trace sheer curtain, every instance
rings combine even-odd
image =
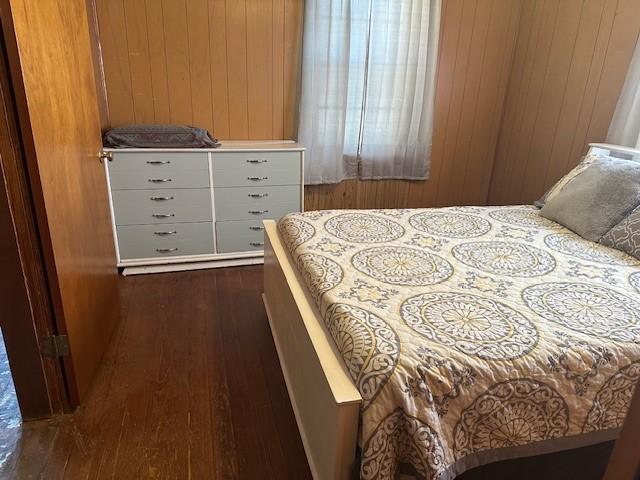
[[[299,133],[299,139],[307,148],[305,171],[306,183],[333,183],[357,176],[360,162],[360,178],[394,178],[423,179],[428,177],[433,117],[433,103],[441,0],[306,0],[302,73],[302,90]]]
[[[607,141],[611,143],[640,148],[640,40],[639,40],[628,72],[621,96],[619,100],[608,132]]]

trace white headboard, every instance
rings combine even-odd
[[[622,146],[602,143],[592,143],[588,145],[590,146],[589,153],[598,153],[607,156],[640,162],[640,150],[629,147]]]

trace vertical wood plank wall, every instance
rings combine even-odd
[[[531,200],[576,160],[587,141],[603,140],[630,58],[640,21],[633,11],[639,0],[443,0],[436,96],[431,173],[429,181],[347,181],[337,184],[306,187],[306,209],[329,208],[362,208],[436,206],[458,204],[513,203]],[[303,0],[96,0],[101,38],[111,124],[166,122],[195,124],[212,130],[219,138],[248,139],[295,138],[303,6]]]
[[[516,50],[488,203],[496,204],[529,203],[537,199],[562,175],[575,166],[586,149],[589,142],[604,141],[640,31],[640,0],[538,0],[525,2],[517,42]]]
[[[275,139],[290,138],[295,135],[303,2],[299,0],[96,0],[111,126],[140,123],[177,123],[201,126],[223,139]]]

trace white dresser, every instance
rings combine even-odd
[[[292,142],[261,141],[247,142],[226,141],[217,149],[106,149],[111,159],[105,161],[118,266],[125,267],[123,274],[146,273],[262,263],[264,240],[263,219],[279,219],[284,214],[303,210],[303,175],[304,147]]]

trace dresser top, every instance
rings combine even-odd
[[[226,140],[220,141],[221,146],[217,148],[117,148],[105,148],[104,151],[121,152],[234,152],[271,151],[304,151],[305,147],[291,140],[265,140],[247,141]]]

